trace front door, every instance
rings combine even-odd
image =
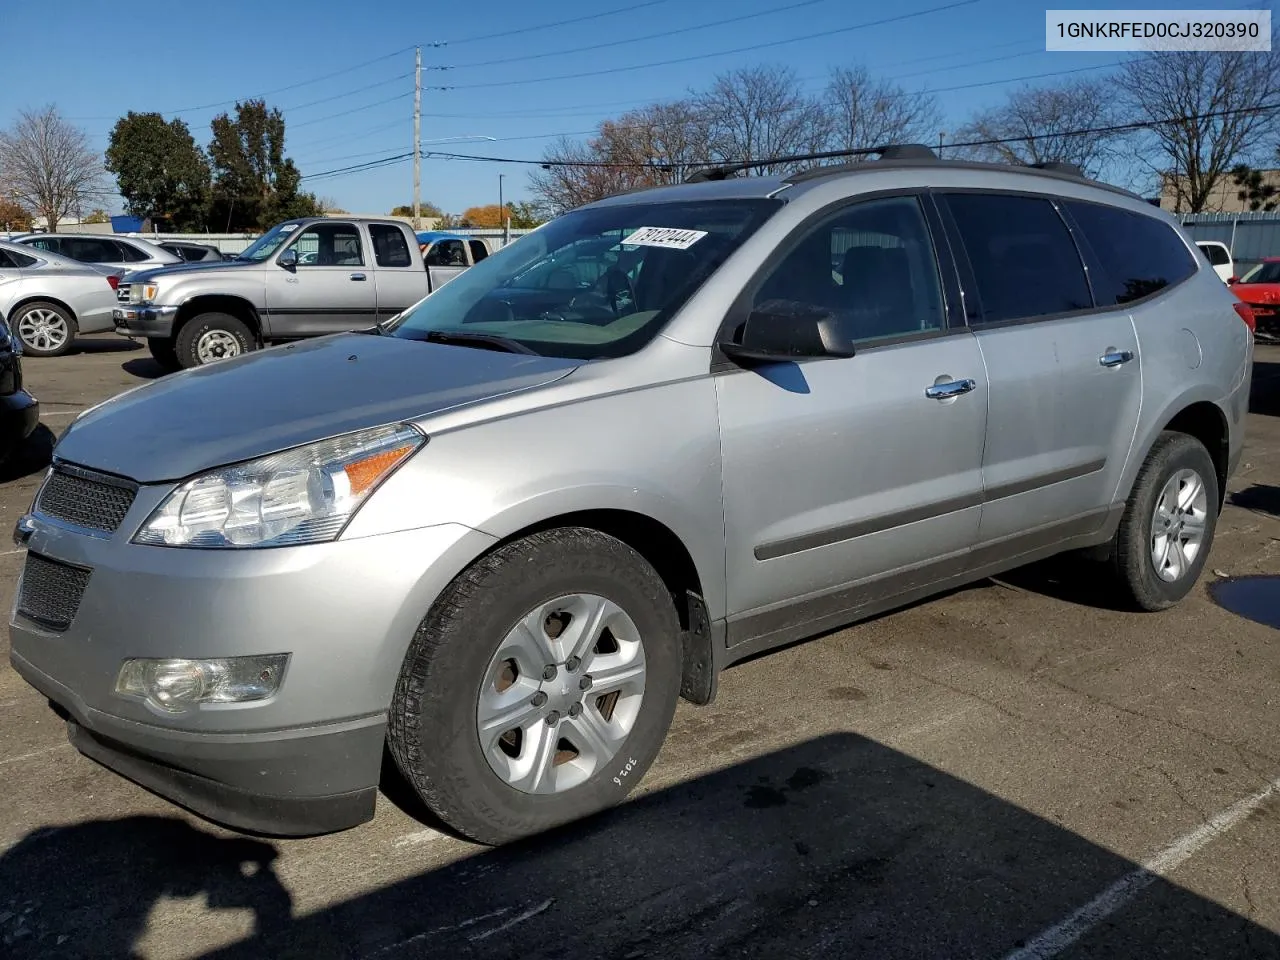
[[[416,248],[411,251],[404,229],[395,224],[369,223],[368,227],[376,269],[374,273],[376,290],[377,318],[379,322],[388,320],[419,301],[428,293],[426,268]]]
[[[311,336],[372,326],[376,317],[376,293],[370,258],[359,226],[337,220],[309,224],[285,249],[296,250],[297,266],[285,268],[276,261],[267,273],[266,286],[267,323],[271,337]]]
[[[1112,301],[1097,304],[1072,232],[1050,197],[971,192],[944,197],[967,257],[978,316],[970,318],[990,381],[987,441],[983,464],[984,500],[979,541],[991,545],[1019,535],[1052,538],[1094,532],[1104,523],[1133,442],[1142,392],[1137,336],[1128,310]]]
[[[428,248],[423,256],[430,275],[431,289],[434,291],[463,272],[468,266],[467,253],[462,240],[455,238],[446,238],[435,241]]]
[[[867,605],[959,571],[976,536],[981,508],[981,465],[986,423],[987,384],[979,348],[968,329],[949,329],[931,233],[917,196],[898,196],[846,204],[796,232],[778,265],[753,284],[752,306],[785,313],[787,302],[819,307],[836,315],[859,345],[856,356],[725,370],[716,377],[721,437],[731,646],[750,642],[754,646],[840,622]]]

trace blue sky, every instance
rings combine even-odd
[[[933,89],[952,126],[980,107],[996,104],[1025,77],[1085,69],[1079,76],[1101,75],[1124,54],[1044,52],[1045,4],[1016,0],[901,0],[891,4],[849,0],[744,0],[691,3],[686,0],[494,0],[466,3],[313,0],[302,4],[228,0],[192,4],[133,0],[125,6],[90,0],[60,0],[53,4],[8,3],[0,17],[6,36],[31,41],[7,44],[0,126],[8,126],[18,109],[54,103],[104,150],[114,119],[131,109],[181,116],[204,144],[211,118],[241,98],[263,95],[286,113],[288,152],[307,175],[407,152],[412,148],[413,45],[423,44],[424,80],[422,137],[427,149],[536,160],[555,134],[583,133],[627,108],[707,85],[719,71],[764,62],[791,65],[815,92],[832,66],[860,64],[911,89]],[[422,196],[450,211],[497,201],[500,172],[508,199],[527,198],[527,165],[425,159]],[[382,213],[412,198],[412,164],[407,160],[384,168],[307,181],[307,187],[357,213]],[[1250,0],[1165,1],[1159,8],[1230,9],[1258,5]],[[870,22],[931,10],[935,11],[878,26]],[[1151,4],[1112,3],[1117,7],[1157,9]],[[762,44],[766,49],[726,52]]]

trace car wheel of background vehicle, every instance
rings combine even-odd
[[[1198,581],[1212,545],[1220,504],[1216,469],[1207,450],[1195,437],[1168,430],[1160,435],[1138,474],[1129,497],[1112,552],[1112,562],[1119,581],[1130,598],[1141,610],[1156,611],[1168,608],[1184,598]]]
[[[200,366],[231,358],[257,349],[257,343],[247,325],[237,318],[228,314],[218,313],[206,313],[194,317],[180,328],[175,344],[177,358],[183,368]]]
[[[148,348],[153,358],[168,372],[180,369],[181,365],[178,359],[176,344],[173,338],[147,338]]]
[[[540,532],[502,546],[459,575],[442,594],[415,634],[400,674],[389,714],[389,743],[399,769],[431,811],[458,832],[482,843],[501,844],[583,817],[619,803],[647,771],[665,739],[678,699],[681,671],[680,625],[670,594],[659,575],[637,552],[615,538],[586,528],[561,528]]]
[[[32,302],[21,307],[13,313],[10,323],[11,330],[21,342],[24,353],[40,357],[50,357],[61,356],[69,351],[78,332],[76,321],[64,308],[50,302]]]

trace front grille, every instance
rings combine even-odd
[[[137,488],[126,481],[60,465],[56,466],[41,489],[34,509],[43,515],[91,529],[114,533],[123,521],[134,500]]]
[[[91,575],[89,570],[69,565],[29,552],[26,560],[17,611],[24,617],[58,632],[65,631],[74,619]]]

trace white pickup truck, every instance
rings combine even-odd
[[[423,250],[413,230],[401,221],[327,217],[290,220],[274,226],[240,254],[228,260],[186,263],[131,273],[119,284],[113,318],[116,332],[131,338],[145,338],[153,356],[168,369],[198,366],[239,355],[273,343],[367,327],[395,316],[468,268],[476,259],[468,247],[462,262],[434,254],[435,243]]]

